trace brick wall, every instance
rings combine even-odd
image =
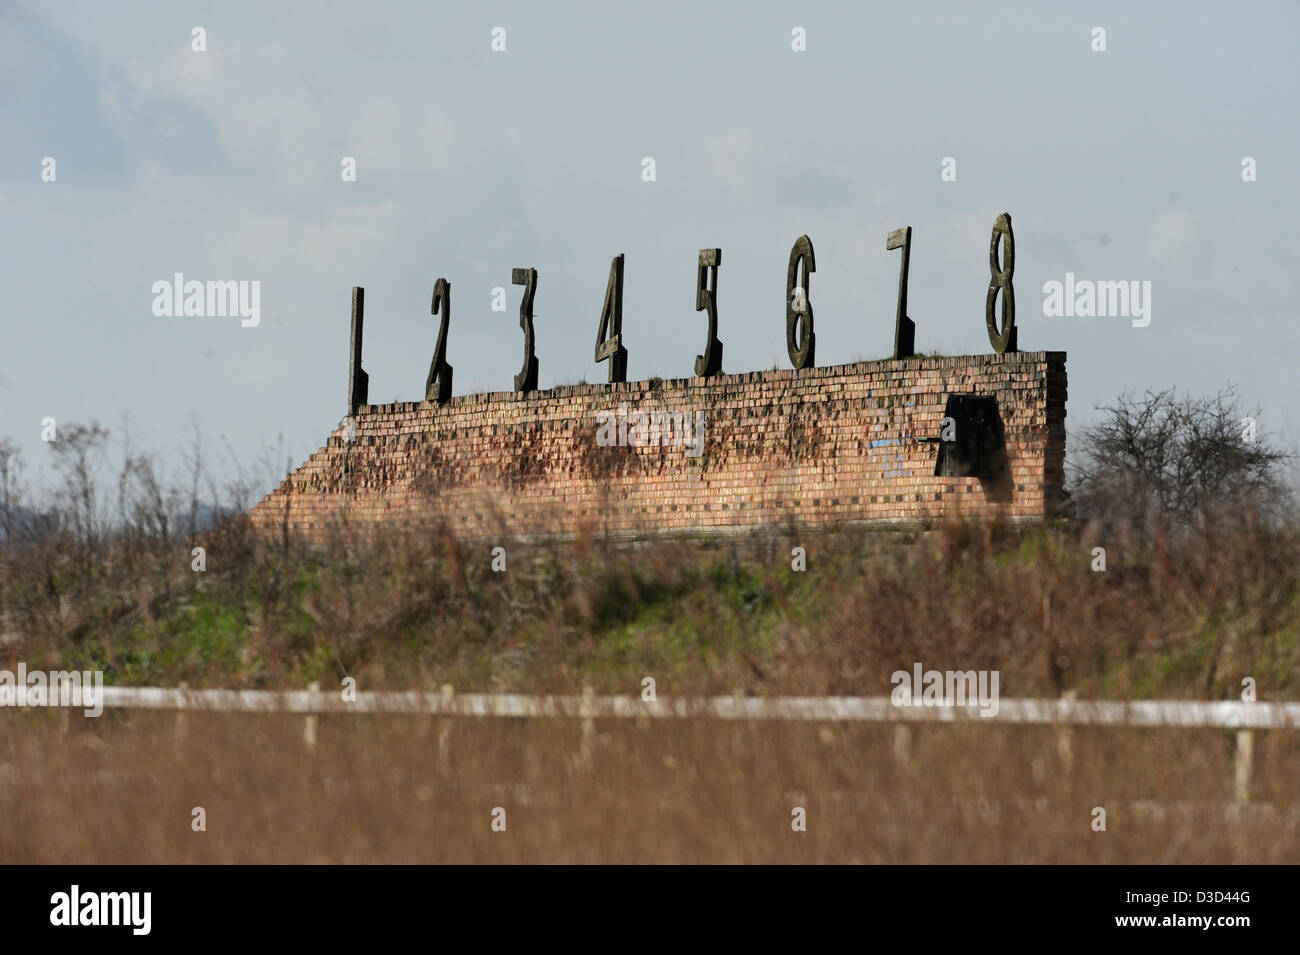
[[[348,442],[342,428],[251,512],[252,521],[261,529],[323,534],[335,521],[371,531],[390,523],[447,524],[460,536],[672,531],[685,528],[736,528],[797,522],[904,521],[955,514],[1028,518],[1051,515],[1061,500],[1064,477],[1066,376],[1064,352],[1039,352],[859,363],[796,371],[791,369],[697,378],[557,387],[525,396],[504,392],[453,397],[445,406],[425,402],[362,406],[355,417],[355,439]],[[1005,431],[1007,479],[997,483],[973,477],[934,477],[938,445],[915,440],[939,436],[946,398],[953,393],[995,396]],[[640,436],[633,422],[628,446],[602,446],[597,437],[616,435],[619,406],[632,412],[704,412],[699,456],[688,446],[630,446]]]

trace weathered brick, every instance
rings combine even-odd
[[[446,404],[401,402],[360,407],[355,417],[356,441],[348,445],[340,430],[250,513],[255,526],[276,532],[286,519],[294,532],[316,536],[343,515],[351,526],[378,528],[393,522],[444,522],[460,535],[569,533],[585,518],[602,530],[623,531],[777,523],[793,519],[809,523],[939,517],[953,509],[965,515],[1047,516],[1061,495],[1064,478],[1066,374],[1062,351],[860,363],[796,371],[789,369],[718,377],[564,387],[523,396],[507,391],[453,398]],[[937,445],[914,440],[938,435],[947,394],[958,392],[997,396],[1005,430],[1011,492],[993,495],[975,478],[933,477]],[[624,403],[629,412],[705,412],[703,456],[687,458],[684,447],[600,447],[596,440],[596,412],[617,410]]]

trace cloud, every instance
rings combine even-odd
[[[1151,258],[1167,264],[1176,264],[1198,237],[1197,217],[1181,209],[1171,208],[1161,212],[1146,229],[1145,246],[1147,255]]]
[[[752,134],[743,128],[732,127],[704,141],[702,151],[705,167],[712,176],[721,184],[742,193],[752,193],[758,169],[767,162]]]

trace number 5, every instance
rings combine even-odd
[[[708,341],[704,354],[696,357],[694,369],[697,376],[710,377],[720,374],[722,363],[723,344],[717,337],[717,317],[716,300],[718,269],[721,259],[721,249],[700,249],[699,254],[697,276],[697,300],[696,311],[708,311]]]

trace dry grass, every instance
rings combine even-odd
[[[1243,677],[1255,678],[1261,699],[1300,699],[1300,531],[1219,523],[1176,539],[1136,540],[1083,527],[1017,528],[950,523],[922,536],[907,533],[783,531],[758,539],[705,539],[616,544],[585,536],[572,543],[504,540],[507,572],[491,571],[491,541],[462,542],[434,532],[394,534],[372,543],[341,539],[315,552],[237,537],[210,546],[206,573],[193,573],[187,546],[87,553],[52,542],[26,551],[0,551],[0,666],[102,668],[109,683],[299,688],[316,679],[328,688],[351,675],[362,689],[409,688],[572,693],[589,683],[600,693],[636,693],[647,674],[668,694],[730,693],[879,695],[890,691],[890,673],[918,662],[940,669],[998,669],[1004,696],[1055,696],[1072,689],[1084,697],[1237,699]],[[807,572],[791,570],[791,548],[807,550]],[[1096,545],[1107,548],[1105,573],[1091,570]]]
[[[714,693],[887,695],[896,668],[998,669],[1002,696],[1237,698],[1243,677],[1255,678],[1261,699],[1300,699],[1300,534],[1293,528],[1216,524],[1174,539],[1138,540],[1076,526],[1024,529],[987,525],[942,525],[928,534],[784,531],[753,539],[678,540],[617,546],[587,534],[570,543],[507,541],[508,571],[490,570],[490,542],[458,542],[427,528],[369,543],[340,537],[318,552],[232,534],[211,544],[207,573],[191,573],[188,547],[108,546],[90,551],[56,540],[0,553],[0,668],[103,667],[109,682],[294,688],[354,675],[361,690],[452,685],[461,691],[638,693],[649,674],[663,697]],[[322,715],[316,752],[305,750],[302,717],[110,712],[96,721],[63,711],[0,711],[0,862],[755,862],[1214,863],[1299,861],[1294,773],[1300,735],[1279,731],[1258,734],[1250,805],[1233,806],[1233,735],[1211,730],[1073,729],[1068,763],[1054,727],[912,725],[904,759],[892,725],[602,721],[586,758],[577,721]],[[807,549],[807,572],[792,572],[790,549]],[[1107,547],[1107,571],[1092,572],[1092,547]],[[791,831],[792,807],[807,809],[807,832]],[[190,830],[194,806],[206,808],[207,832]],[[506,809],[507,832],[491,831],[491,810]],[[1095,806],[1107,809],[1107,832],[1091,830]]]
[[[139,713],[91,719],[37,711],[5,714],[0,731],[0,860],[6,863],[708,863],[1294,863],[1300,860],[1300,809],[1292,777],[1300,740],[1289,732],[1258,735],[1251,805],[1231,806],[1232,737],[1216,731],[1076,729],[1071,737],[1072,763],[1063,758],[1057,729],[991,726],[911,726],[906,758],[900,758],[892,725],[601,721],[585,759],[579,722],[420,717],[321,716],[314,755],[303,744],[303,717]],[[807,809],[807,832],[790,829],[794,806]],[[192,808],[206,809],[207,831],[191,831]],[[491,831],[492,809],[506,809],[506,832]],[[1105,833],[1091,828],[1096,805],[1108,811]]]

